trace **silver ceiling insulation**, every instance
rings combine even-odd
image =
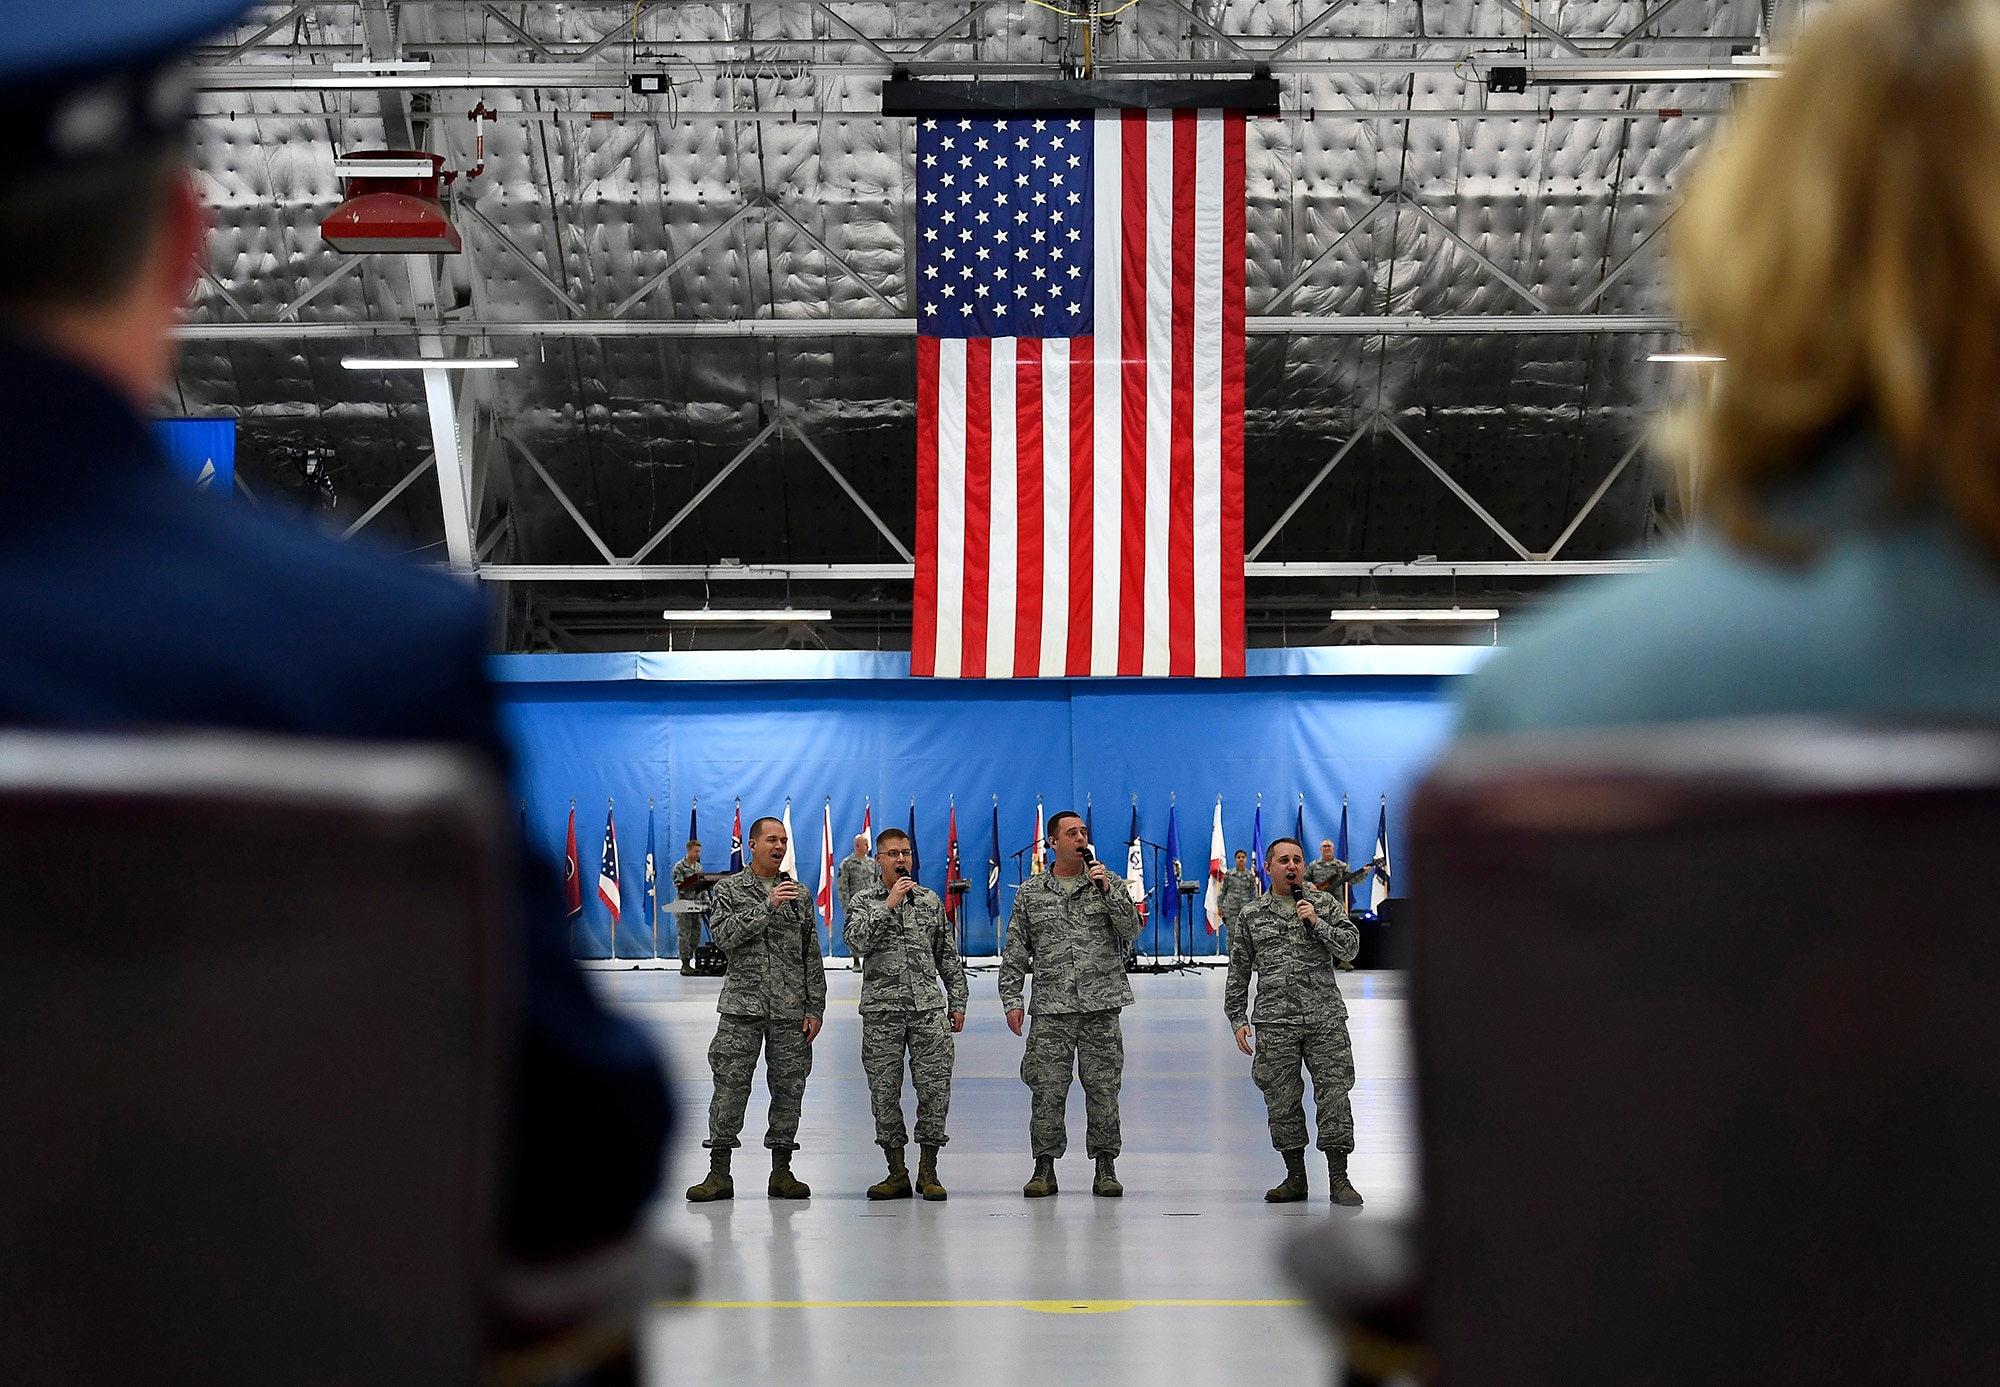
[[[272,5],[204,51],[196,157],[216,223],[210,261],[177,377],[180,409],[239,415],[241,467],[253,491],[305,499],[340,529],[360,518],[425,459],[432,442],[420,380],[343,370],[340,359],[361,349],[411,356],[415,304],[402,257],[336,254],[317,229],[342,198],[335,153],[385,147],[406,111],[415,144],[447,156],[464,254],[439,259],[444,315],[462,349],[518,356],[520,369],[491,375],[470,443],[480,490],[475,536],[488,564],[596,564],[604,559],[536,463],[615,556],[632,555],[773,419],[785,422],[648,556],[648,563],[895,563],[900,556],[803,440],[814,445],[905,543],[913,533],[914,343],[909,335],[851,335],[852,322],[906,317],[911,125],[875,114],[890,57],[966,77],[1052,69],[1077,26],[1032,4],[375,3]],[[1355,431],[1366,435],[1258,555],[1277,562],[1517,558],[1517,552],[1438,472],[1534,554],[1545,553],[1642,434],[1678,369],[1644,357],[1676,343],[1656,236],[1739,83],[1617,80],[1490,94],[1483,75],[1496,62],[1568,58],[1723,65],[1756,47],[1774,19],[1752,0],[1500,4],[1499,0],[1351,0],[1274,58],[1326,0],[1141,0],[1099,29],[1092,54],[1108,73],[1234,71],[1268,60],[1285,87],[1286,115],[1252,124],[1248,160],[1249,314],[1302,321],[1260,327],[1249,343],[1247,537],[1252,546]],[[511,645],[574,648],[660,644],[659,600],[686,587],[511,584]],[[1560,550],[1566,560],[1604,556],[1644,543],[1663,487],[1642,461],[1629,464]],[[1252,581],[1253,642],[1301,638],[1328,597],[1377,590],[1368,580],[1283,578]],[[908,582],[824,584],[809,595],[843,613],[825,639],[905,643]],[[378,512],[366,534],[426,558],[443,558],[437,481],[426,474]],[[1601,317],[1605,330],[1351,332],[1328,320],[1543,315]],[[427,62],[385,93],[354,74],[361,61]],[[625,70],[666,71],[673,90],[644,98],[621,90]],[[774,337],[688,335],[760,319],[800,326]],[[481,71],[492,81],[426,88],[421,74]],[[1460,588],[1531,592],[1534,581],[1506,576]],[[254,91],[252,78],[349,83]]]

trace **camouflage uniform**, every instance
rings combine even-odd
[[[862,1019],[862,1065],[869,1085],[878,1145],[900,1151],[909,1141],[901,1106],[905,1054],[917,1098],[916,1141],[923,1146],[943,1146],[949,1139],[945,1130],[956,1046],[947,1015],[966,1011],[968,992],[964,968],[940,897],[919,885],[893,910],[878,874],[875,885],[861,889],[849,901],[844,935],[851,953],[863,959],[863,983],[859,1008]]]
[[[698,943],[701,929],[699,915],[675,913],[674,917],[680,961],[685,965],[691,963]],[[709,893],[705,890],[690,892],[683,889],[686,881],[703,872],[699,862],[691,862],[684,858],[673,865],[671,876],[676,898],[681,900],[700,899]]]
[[[1224,928],[1233,933],[1237,920],[1244,908],[1261,894],[1263,887],[1255,871],[1247,867],[1240,869],[1232,869],[1224,876],[1219,893],[1219,910]]]
[[[839,864],[836,881],[836,889],[844,913],[851,913],[851,902],[858,893],[880,882],[879,868],[871,859],[859,853],[852,853]]]
[[[1247,906],[1230,937],[1225,1009],[1232,1030],[1251,1022],[1255,1027],[1252,1076],[1265,1097],[1271,1140],[1278,1151],[1303,1150],[1307,1144],[1302,1067],[1311,1073],[1317,1117],[1317,1145],[1322,1151],[1350,1153],[1355,1145],[1349,1096],[1355,1074],[1345,1006],[1336,981],[1336,961],[1351,961],[1359,947],[1359,933],[1333,896],[1309,888],[1303,892],[1318,917],[1309,924],[1296,918],[1296,902],[1269,892]],[[1257,975],[1254,1017],[1250,1012],[1251,974]]]
[[[1307,884],[1321,891],[1332,895],[1337,902],[1346,902],[1343,888],[1360,880],[1369,873],[1367,864],[1352,869],[1345,861],[1336,858],[1331,861],[1317,858],[1307,864],[1305,876]]]
[[[1081,1078],[1086,1100],[1088,1155],[1117,1155],[1121,1142],[1118,1099],[1122,1078],[1123,1050],[1119,1011],[1134,1000],[1125,970],[1126,952],[1142,931],[1142,920],[1121,881],[1113,877],[1111,891],[1100,892],[1085,873],[1067,878],[1047,873],[1030,876],[1018,891],[1007,930],[998,982],[1003,1009],[1022,1009],[1023,979],[1030,970],[1036,973],[1021,1077],[1031,1090],[1031,1144],[1035,1157],[1061,1157],[1066,1150],[1065,1109],[1072,1073]]]
[[[768,900],[776,880],[766,881],[747,868],[718,882],[711,890],[710,938],[726,954],[727,972],[717,1006],[721,1018],[708,1054],[715,1084],[705,1147],[738,1147],[760,1047],[764,1052],[771,1099],[765,1147],[795,1150],[805,1084],[811,1069],[811,1049],[801,1029],[804,1018],[823,1018],[826,988],[817,925],[806,897],[777,907]]]

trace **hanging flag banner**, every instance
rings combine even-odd
[[[744,866],[743,851],[743,839],[740,803],[740,799],[736,801],[732,833],[729,872],[734,873],[742,871]]]
[[[861,831],[864,842],[864,855],[872,856],[874,849],[874,841],[872,827],[872,805],[865,803],[864,808],[864,820]]]
[[[1034,838],[1030,861],[1030,875],[1039,875],[1045,870],[1043,857],[1046,844],[1046,832],[1044,822],[1044,811],[1041,797],[1037,797],[1034,831]]]
[[[1240,676],[1244,673],[1243,552],[1246,122],[1241,111],[1129,110],[1050,118],[922,118],[916,134],[917,532],[912,670],[918,677]]]
[[[911,878],[921,884],[920,871],[920,860],[917,844],[917,822],[914,798],[912,798],[910,806],[908,828],[912,858],[911,865]]]
[[[1162,883],[1161,919],[1163,923],[1171,921],[1175,930],[1176,952],[1179,944],[1178,931],[1180,912],[1182,870],[1180,861],[1177,819],[1177,805],[1170,802],[1169,822],[1166,844],[1166,876]]]
[[[795,882],[799,881],[796,850],[790,813],[791,801],[787,796],[784,807],[781,821],[784,829],[786,842],[780,865],[780,874]]]
[[[1299,803],[1293,836],[1300,846],[1302,851],[1309,861],[1315,854],[1306,850],[1307,839],[1304,824],[1304,796],[1300,795]]]

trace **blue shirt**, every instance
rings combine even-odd
[[[1811,545],[1811,556],[1794,563],[1747,551],[1716,535],[1700,535],[1661,570],[1591,581],[1560,601],[1466,683],[1458,728],[1460,737],[1757,716],[1814,715],[1885,721],[1956,721],[2000,718],[2000,565],[1960,527],[1941,503],[1899,504],[1891,500],[1876,443],[1859,430],[1836,437],[1808,478],[1774,493],[1766,506],[1770,527]]]
[[[472,747],[507,772],[485,670],[485,607],[474,588],[247,510],[172,477],[143,422],[123,397],[84,369],[0,337],[0,723],[67,728],[214,727],[319,736],[454,743]],[[511,1250],[528,1257],[561,1256],[623,1235],[656,1185],[670,1110],[658,1063],[640,1033],[600,1008],[568,955],[554,868],[542,861],[525,872],[524,968],[502,1233]]]

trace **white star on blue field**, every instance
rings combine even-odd
[[[1089,118],[1066,117],[925,119],[919,124],[917,156],[918,307],[920,332],[935,337],[1074,337],[1092,334],[1092,135]]]

